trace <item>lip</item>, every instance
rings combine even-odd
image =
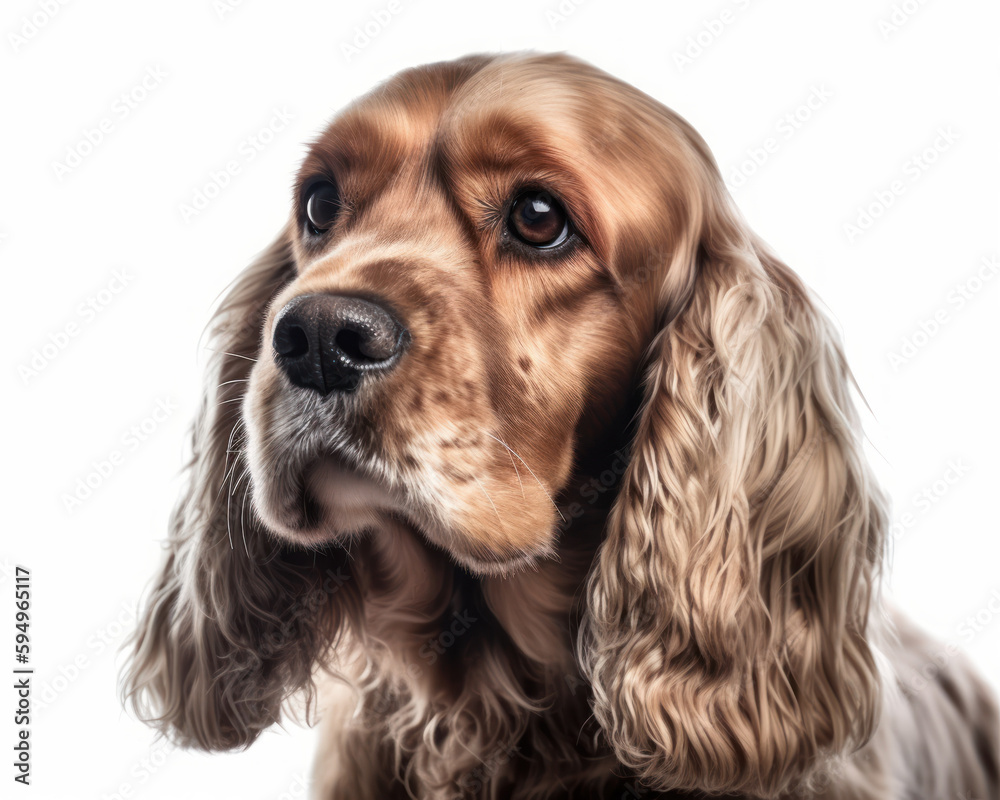
[[[303,490],[305,505],[309,512],[306,516],[307,523],[297,534],[297,538],[307,539],[310,543],[336,541],[360,534],[384,523],[387,517],[404,510],[402,495],[386,486],[384,482],[348,465],[341,459],[331,456],[323,456],[308,465],[303,472]]]
[[[359,465],[345,453],[330,449],[309,455],[286,450],[278,459],[272,450],[270,461],[260,458],[266,450],[251,447],[254,501],[259,518],[272,534],[294,547],[309,549],[328,545],[344,546],[359,538],[401,525],[430,546],[448,553],[454,562],[474,574],[502,576],[517,572],[553,554],[553,542],[539,543],[529,551],[493,550],[486,541],[473,539],[445,515],[448,500],[437,495],[426,486],[399,484],[387,476]]]

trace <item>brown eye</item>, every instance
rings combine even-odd
[[[561,204],[550,193],[540,190],[531,190],[522,193],[514,201],[508,219],[509,229],[523,242],[537,248],[548,248],[557,246],[569,237],[569,223],[567,215]]]
[[[339,193],[336,185],[329,181],[320,181],[311,186],[306,194],[305,211],[310,232],[316,235],[322,234],[331,228],[341,207]]]

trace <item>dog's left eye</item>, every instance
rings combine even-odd
[[[305,212],[311,232],[316,235],[324,233],[332,227],[341,208],[339,192],[335,184],[329,181],[322,181],[315,184],[308,190],[305,201]]]
[[[509,228],[518,239],[536,248],[548,248],[555,247],[564,242],[569,236],[569,218],[563,206],[548,192],[541,190],[530,190],[520,194],[512,204],[508,219]]]

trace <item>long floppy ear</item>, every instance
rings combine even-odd
[[[205,395],[193,431],[193,456],[188,468],[186,488],[173,513],[165,561],[142,611],[124,676],[123,695],[141,717],[184,745],[209,749],[226,749],[247,745],[280,716],[281,702],[294,690],[310,686],[314,659],[328,643],[334,629],[330,596],[341,584],[337,574],[293,564],[260,526],[249,504],[240,407],[250,369],[256,357],[267,304],[293,273],[294,265],[289,236],[283,233],[234,283],[220,305],[209,331],[211,355]]]
[[[660,303],[661,326],[649,347],[643,399],[629,465],[590,579],[579,654],[592,685],[595,715],[619,760],[652,787],[773,797],[804,783],[826,757],[865,742],[878,719],[879,680],[867,630],[882,553],[887,508],[862,452],[862,431],[850,394],[853,383],[835,332],[792,272],[771,254],[738,217],[713,166],[706,163],[703,189],[666,277],[678,284],[677,269],[694,276],[680,309],[665,280]]]

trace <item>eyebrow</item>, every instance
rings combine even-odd
[[[524,176],[513,186],[505,186],[503,191],[507,192],[531,186],[550,189],[560,197],[583,236],[594,248],[600,250],[604,243],[604,235],[597,224],[594,209],[587,196],[582,177],[571,165],[571,153],[562,149],[549,133],[532,122],[511,119],[503,110],[497,109],[481,116],[473,122],[464,119],[458,123],[458,131],[453,128],[441,130],[432,145],[435,170],[444,181],[450,194],[462,196],[493,209],[508,198],[455,191],[463,183],[462,173],[470,174],[478,184],[498,174]]]
[[[299,173],[305,178],[318,172],[332,172],[335,176],[347,170],[358,171],[384,170],[393,167],[393,162],[401,162],[405,155],[405,142],[398,136],[391,135],[392,126],[374,120],[367,114],[358,114],[336,121],[312,145]]]
[[[537,130],[533,125],[513,120],[501,110],[493,110],[474,123],[464,120],[458,124],[463,128],[461,141],[456,140],[456,131],[448,129],[440,131],[435,143],[436,148],[445,151],[459,146],[464,150],[463,155],[468,159],[470,149],[475,151],[477,166],[484,170],[515,170],[526,160],[537,161],[549,159],[556,163],[560,160],[544,136],[539,136]]]

